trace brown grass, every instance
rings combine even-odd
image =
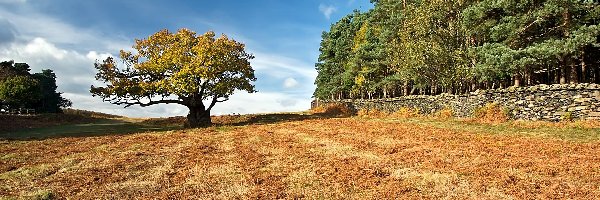
[[[598,120],[585,120],[563,121],[558,122],[538,121],[526,121],[520,120],[518,121],[511,121],[510,124],[511,125],[515,127],[524,128],[545,128],[549,127],[556,128],[582,128],[587,129],[600,128],[600,121]]]
[[[489,103],[482,107],[475,110],[473,115],[473,119],[474,121],[482,123],[497,124],[501,123],[506,122],[509,120],[508,114],[499,104],[495,103]]]
[[[400,119],[415,118],[419,118],[424,117],[423,115],[419,114],[419,111],[414,109],[402,107],[403,108],[401,108],[394,112],[389,112],[376,109],[360,109],[357,114],[357,116],[365,118],[393,118]]]
[[[88,123],[97,120],[97,119],[89,117],[77,115],[67,114],[40,114],[42,115],[28,116],[6,115],[0,115],[0,133],[10,132],[22,129],[35,128],[55,126],[58,125],[71,124]]]
[[[397,121],[374,120],[359,118],[336,118],[332,119],[313,119],[245,126],[228,129],[221,127],[98,137],[48,139],[36,141],[0,141],[0,197],[23,197],[40,194],[51,194],[58,198],[85,199],[277,199],[388,199],[392,198],[409,199],[596,199],[600,197],[600,141],[578,142],[544,138],[484,134],[430,127]]]
[[[440,110],[437,112],[433,114],[432,113],[432,118],[439,120],[449,120],[453,118],[454,116],[454,114],[452,110],[450,109],[445,108],[445,109]]]
[[[123,118],[122,116],[108,114],[97,112],[82,110],[68,108],[63,110],[63,113],[46,113],[35,115],[8,115],[0,114],[0,133],[10,132],[25,129],[48,127],[69,124],[76,124],[91,123],[100,119]]]
[[[352,116],[356,114],[356,111],[347,104],[337,102],[335,103],[330,103],[322,105],[312,109],[310,113],[317,114],[322,114],[332,116],[338,116],[345,117]]]
[[[123,116],[109,114],[98,112],[83,110],[68,108],[62,110],[64,114],[69,115],[82,116],[92,118],[105,118],[103,119],[112,118],[123,118]]]

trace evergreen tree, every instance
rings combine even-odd
[[[600,9],[598,1],[550,0],[509,0],[505,1],[485,0],[476,1],[470,0],[449,1],[441,0],[424,1],[416,0],[370,0],[376,7],[365,13],[354,12],[332,25],[330,32],[324,32],[319,61],[316,65],[319,74],[315,82],[317,86],[314,96],[323,99],[393,97],[400,95],[418,94],[463,93],[479,89],[540,84],[592,82],[600,83],[600,36]]]
[[[73,104],[69,100],[62,97],[60,93],[56,92],[57,87],[56,82],[56,76],[54,72],[48,69],[44,70],[40,73],[30,74],[30,66],[25,63],[14,63],[14,61],[5,61],[0,63],[0,102],[1,106],[6,107],[9,109],[20,109],[18,108],[34,109],[39,113],[54,113],[61,112],[60,108],[69,107]]]

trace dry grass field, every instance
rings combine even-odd
[[[322,118],[290,114],[265,116],[259,121],[244,123],[249,117],[235,123],[200,129],[180,129],[165,131],[149,131],[126,134],[110,134],[85,137],[55,137],[44,139],[1,140],[0,145],[0,198],[77,199],[391,199],[395,198],[412,199],[600,199],[600,126],[587,126],[574,123],[558,125],[549,123],[524,123],[510,122],[493,125],[455,120],[412,119]]]

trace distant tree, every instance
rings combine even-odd
[[[353,13],[344,17],[332,26],[329,32],[323,32],[318,63],[316,63],[315,68],[319,73],[315,81],[317,88],[312,96],[323,99],[338,99],[351,97],[349,91],[354,87],[357,70],[350,65],[350,60],[353,56],[352,49],[354,45],[354,40],[356,33],[360,28],[363,20],[360,19],[363,14],[355,10]]]
[[[0,63],[0,103],[5,105],[0,105],[0,106],[7,107],[12,109],[21,108],[35,109],[38,113],[56,113],[61,112],[61,108],[69,107],[72,105],[71,101],[62,97],[60,93],[56,92],[57,87],[56,82],[56,75],[52,70],[48,69],[42,70],[42,73],[29,74],[30,66],[25,63],[14,63],[14,61],[4,61]]]
[[[0,62],[0,81],[1,81],[14,76],[29,76],[30,67],[28,64],[24,63],[15,63],[15,62],[11,60],[12,61],[6,61]]]
[[[2,99],[5,104],[9,106],[9,108],[33,108],[36,103],[42,98],[41,89],[40,91],[39,83],[36,79],[26,76],[13,76],[6,79],[0,83],[0,99]]]
[[[35,105],[36,111],[40,112],[57,113],[61,111],[61,108],[68,107],[72,105],[71,101],[62,97],[60,93],[56,92],[57,87],[56,82],[56,75],[53,71],[49,69],[44,69],[46,70],[42,70],[42,73],[36,73],[32,75],[38,82],[39,80],[39,85],[41,89],[41,93],[42,97]]]
[[[178,104],[186,106],[189,110],[187,125],[191,127],[207,126],[211,124],[210,112],[216,103],[225,101],[237,90],[243,90],[252,93],[256,91],[252,82],[256,80],[253,70],[248,60],[255,58],[250,54],[246,53],[244,49],[245,45],[223,35],[217,39],[212,31],[199,36],[189,29],[182,29],[173,34],[167,30],[162,30],[145,39],[137,40],[132,48],[137,49],[136,53],[121,51],[120,57],[127,67],[119,70],[113,58],[109,58],[100,63],[94,65],[99,70],[95,78],[108,84],[103,87],[92,86],[90,92],[95,96],[99,96],[105,101],[118,105],[132,106],[137,105],[144,107],[159,104]]]

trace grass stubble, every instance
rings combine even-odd
[[[410,119],[374,119],[354,117],[348,118],[314,119],[281,122],[129,134],[86,137],[70,137],[25,141],[0,141],[0,197],[9,198],[129,199],[134,198],[243,199],[263,198],[268,199],[378,199],[382,198],[435,199],[541,199],[553,198],[594,199],[600,198],[600,156],[597,127],[565,126],[554,127],[546,124],[523,125],[512,122],[498,125],[488,125],[454,120]],[[573,137],[561,136],[560,132],[575,133]]]

